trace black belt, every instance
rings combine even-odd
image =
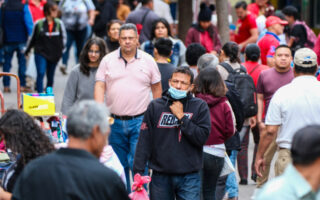
[[[143,113],[133,116],[120,116],[113,114],[111,114],[111,118],[112,117],[116,119],[125,120],[132,120],[133,119],[141,116],[145,114]]]

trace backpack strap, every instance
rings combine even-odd
[[[44,19],[40,19],[37,25],[38,25],[37,30],[37,35],[39,35],[43,29],[44,21]]]
[[[259,62],[249,73],[250,76],[260,65]]]
[[[146,13],[144,15],[142,19],[141,25],[143,26],[145,19],[148,14],[151,10],[149,8]]]
[[[240,65],[240,72],[247,73],[247,72],[246,68],[242,65]]]
[[[57,32],[61,31],[60,30],[60,23],[58,19],[56,18],[54,18],[54,22],[56,27],[55,30]]]
[[[233,73],[235,72],[234,69],[230,66],[231,65],[225,62],[223,62],[219,64],[223,67],[223,68],[227,70],[227,72],[232,74]]]

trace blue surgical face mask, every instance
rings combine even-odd
[[[171,86],[170,87],[168,91],[169,92],[171,97],[178,100],[178,99],[182,99],[186,97],[187,96],[187,92],[189,91],[185,90],[179,90]]]

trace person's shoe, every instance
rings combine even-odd
[[[27,87],[21,87],[20,90],[21,92],[28,93],[32,93],[33,91],[31,88]]]
[[[65,65],[61,65],[60,68],[60,70],[63,75],[67,75],[67,67]]]
[[[257,174],[252,174],[251,178],[255,183],[257,179]]]
[[[241,185],[247,185],[248,183],[249,182],[245,179],[241,179],[239,183]]]
[[[4,93],[11,93],[11,89],[8,87],[4,87]]]

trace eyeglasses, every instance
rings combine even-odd
[[[100,54],[100,51],[96,51],[90,50],[87,52],[90,54]]]
[[[191,84],[186,82],[173,79],[174,80],[171,80],[172,83],[176,85],[180,83],[182,86],[188,86]]]

